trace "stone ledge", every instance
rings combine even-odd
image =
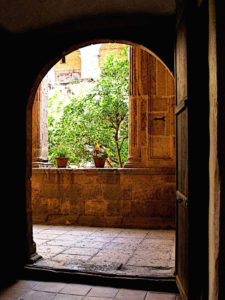
[[[168,168],[159,167],[155,168],[88,168],[90,169],[82,168],[78,169],[68,168],[34,168],[32,169],[32,173],[37,174],[44,174],[42,173],[51,174],[56,174],[71,173],[77,175],[153,175],[151,174],[158,175],[175,175],[175,168]]]

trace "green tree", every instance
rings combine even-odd
[[[87,145],[92,145],[96,142],[107,147],[108,158],[107,162],[110,167],[122,167],[127,158],[128,152],[128,80],[129,74],[128,47],[125,47],[124,51],[118,55],[110,54],[106,57],[100,77],[97,81],[95,86],[91,89],[89,93],[85,92],[79,94],[63,107],[63,101],[58,101],[59,104],[55,111],[59,118],[53,117],[50,113],[49,120],[49,149],[50,161],[53,162],[54,152],[54,147],[58,145],[69,145],[73,153],[70,157],[70,161],[78,166],[84,166],[88,161],[93,161],[89,152],[85,151]],[[50,107],[52,107],[55,99],[50,99]],[[59,115],[60,108],[62,108],[61,114]]]

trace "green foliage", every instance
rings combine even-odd
[[[111,54],[106,57],[100,77],[97,81],[95,86],[87,93],[86,91],[81,92],[69,101],[64,99],[60,99],[59,94],[54,95],[49,102],[49,159],[54,164],[55,151],[58,145],[70,145],[70,150],[74,153],[70,157],[70,162],[79,167],[85,166],[87,162],[92,162],[92,155],[90,151],[86,151],[88,145],[91,146],[97,143],[106,148],[108,157],[107,161],[109,166],[114,167],[122,167],[128,156],[128,79],[129,75],[128,48],[127,46],[124,51],[118,55]]]
[[[72,149],[71,145],[70,145],[64,144],[66,145],[60,145],[56,146],[52,149],[54,154],[54,157],[57,158],[67,157],[68,158],[72,157],[74,153],[72,152],[71,147]]]

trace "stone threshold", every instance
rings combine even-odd
[[[174,293],[178,293],[175,276],[167,277],[156,277],[152,276],[150,277],[128,276],[119,275],[102,273],[98,272],[77,271],[69,269],[65,269],[55,268],[44,266],[39,266],[30,264],[26,264],[24,268],[19,277],[19,279],[40,280],[58,282],[74,283],[95,285],[122,288],[126,288],[138,290],[139,289],[143,289],[147,291],[152,291]]]

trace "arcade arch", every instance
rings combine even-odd
[[[137,45],[132,45],[130,52],[129,126],[129,157],[124,169],[104,170],[62,170],[57,170],[38,168],[32,169],[32,183],[30,191],[33,220],[38,223],[55,224],[67,224],[91,226],[102,226],[106,224],[110,227],[167,229],[175,228],[175,130],[174,109],[175,101],[174,78],[172,74],[161,60],[150,51]],[[89,182],[98,182],[99,175],[103,183],[90,187]],[[39,144],[36,150],[42,150]],[[33,112],[32,116],[41,115]],[[71,176],[76,180],[71,183]],[[40,126],[40,123],[36,122],[36,127]],[[77,180],[81,186],[75,185]],[[67,191],[63,190],[66,183]],[[89,176],[90,181],[85,180]],[[92,197],[90,201],[90,192]]]

